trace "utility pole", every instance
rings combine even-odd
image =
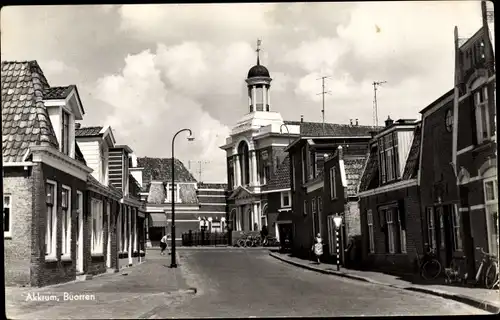
[[[373,100],[374,108],[373,112],[374,122],[374,127],[378,126],[378,114],[377,95],[377,87],[382,85],[383,84],[388,82],[386,81],[375,81],[371,84],[373,84],[374,90],[374,102]]]
[[[325,79],[331,78],[328,76],[321,76],[323,77],[316,79],[318,80],[322,80],[322,92],[321,92],[316,95],[322,95],[322,125],[323,135],[325,132],[324,126],[325,124],[325,94],[331,94],[331,91],[325,91]]]

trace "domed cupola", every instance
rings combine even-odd
[[[257,64],[250,68],[248,75],[246,80],[248,89],[249,105],[250,112],[261,111],[270,111],[270,97],[269,93],[270,85],[272,80],[269,73],[268,69],[264,66],[260,64],[260,56],[259,56],[261,40],[258,40],[256,52],[257,52]]]

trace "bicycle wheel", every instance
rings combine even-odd
[[[485,287],[488,289],[493,289],[494,285],[498,285],[498,273],[497,264],[496,262],[492,262],[488,268],[485,274]]]
[[[441,265],[438,260],[432,259],[433,260],[426,261],[423,265],[421,271],[421,275],[423,279],[427,280],[431,280],[437,278],[441,272]]]
[[[246,240],[239,238],[241,239],[238,239],[237,243],[238,247],[244,247],[246,246],[245,241]]]

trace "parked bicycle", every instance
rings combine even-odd
[[[425,244],[426,250],[421,258],[417,251],[417,261],[419,269],[420,276],[425,280],[432,280],[437,278],[441,273],[442,266],[436,256],[435,249],[429,247],[428,244]]]
[[[445,282],[446,284],[459,283],[465,284],[467,282],[468,274],[464,271],[466,271],[466,263],[465,265],[466,258],[464,255],[463,257],[457,258],[453,258],[448,268],[445,268],[445,277],[446,275]]]
[[[483,284],[488,289],[492,289],[499,286],[499,270],[498,264],[496,260],[496,255],[485,252],[482,247],[476,247],[476,250],[480,250],[482,255],[483,255],[481,263],[476,274],[475,281],[476,279],[476,284]]]
[[[274,237],[270,236],[266,236],[262,241],[262,245],[266,247],[272,247],[279,246],[279,244],[278,240]]]
[[[249,234],[244,234],[237,240],[235,245],[238,247],[243,247],[244,249],[247,245],[247,240],[249,236]]]

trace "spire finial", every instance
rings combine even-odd
[[[257,65],[260,65],[260,49],[261,51],[260,46],[262,41],[261,39],[257,39],[257,50],[256,48],[257,56]]]

